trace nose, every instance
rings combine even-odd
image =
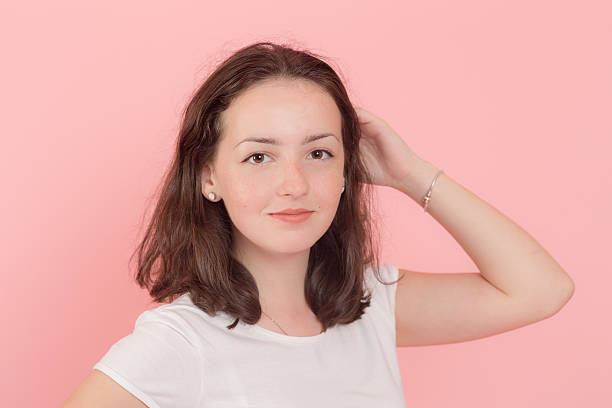
[[[293,161],[289,162],[283,166],[282,175],[282,180],[279,186],[278,191],[279,195],[287,195],[300,196],[307,193],[309,186],[308,180],[305,176],[301,168]]]

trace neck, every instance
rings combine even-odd
[[[255,246],[249,241],[245,239],[235,239],[232,250],[235,258],[247,268],[254,278],[258,289],[261,306],[267,313],[274,313],[277,317],[279,313],[291,316],[301,316],[311,311],[305,299],[304,284],[309,258],[310,248],[300,252],[292,253],[272,253]]]

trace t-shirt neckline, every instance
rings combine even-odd
[[[292,342],[297,343],[309,343],[318,341],[326,335],[332,328],[329,328],[325,331],[315,335],[309,336],[292,336],[284,334],[279,333],[265,328],[256,324],[251,325],[240,321],[239,323],[247,330],[261,335],[270,338],[274,338],[280,341]]]
[[[292,336],[279,333],[265,328],[256,324],[249,324],[239,320],[238,325],[233,330],[240,328],[243,333],[250,337],[254,336],[260,339],[274,339],[278,341],[292,343],[313,343],[318,341],[325,337],[329,331],[334,329],[333,327],[329,328],[325,331],[316,335],[310,336]],[[218,311],[216,315],[222,317],[224,324],[233,322],[235,319],[223,311]],[[188,292],[180,296],[182,298],[184,297],[191,307],[195,308],[201,312],[203,315],[207,315],[192,303],[190,292]]]

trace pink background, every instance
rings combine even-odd
[[[577,286],[574,296],[562,311],[549,319],[489,338],[449,345],[398,349],[406,399],[410,407],[484,406],[509,407],[611,406],[612,357],[610,240],[612,101],[612,8],[608,1],[494,1],[364,2],[327,0],[306,2],[268,1],[246,2],[210,2],[104,1],[4,2],[0,7],[2,177],[0,282],[2,289],[1,406],[58,406],[69,396],[113,343],[131,332],[137,314],[156,305],[132,280],[127,260],[137,242],[142,217],[172,153],[182,108],[211,67],[237,48],[257,40],[290,41],[330,57],[343,74],[354,102],[385,118],[414,151],[511,218],[534,236],[569,273]],[[386,187],[378,187],[378,201],[384,220],[383,261],[406,268],[429,272],[476,272],[475,265],[449,234],[406,195]]]

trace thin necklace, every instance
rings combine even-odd
[[[277,322],[268,315],[262,310],[262,313],[275,323],[285,335],[288,335]]]
[[[278,323],[262,310],[262,313],[275,323],[285,335],[288,335],[282,328]],[[322,329],[321,334],[323,331]]]

